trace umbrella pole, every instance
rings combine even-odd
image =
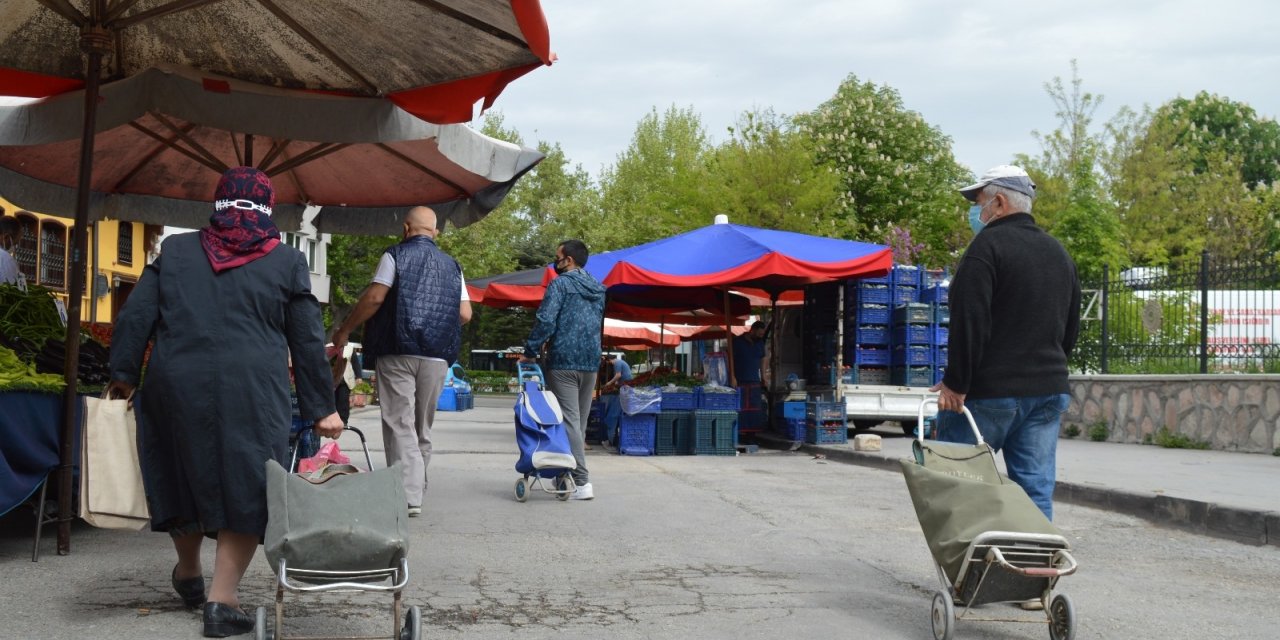
[[[768,421],[766,428],[771,429],[775,419],[774,394],[776,394],[778,370],[780,366],[780,355],[777,348],[777,334],[770,329],[770,381],[768,397]],[[778,313],[777,309],[778,299],[778,292],[771,292],[771,307],[770,324],[778,324]]]
[[[724,290],[724,310],[726,347],[728,370],[728,377],[731,387],[737,387],[737,384],[734,366],[733,339],[731,328],[730,294],[728,289]]]
[[[104,30],[86,29],[80,44],[87,56],[84,101],[84,122],[79,167],[76,208],[72,235],[73,245],[69,262],[70,277],[67,298],[67,323],[64,368],[63,417],[58,480],[58,517],[57,554],[64,555],[70,554],[70,536],[72,515],[72,477],[74,441],[76,435],[77,384],[81,306],[86,277],[85,254],[87,248],[88,212],[90,195],[97,106],[103,55],[110,50],[111,39]],[[94,19],[100,18],[104,12],[102,0],[96,0],[89,5]]]

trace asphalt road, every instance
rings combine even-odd
[[[900,474],[772,450],[738,457],[621,457],[593,448],[589,459],[597,500],[565,503],[537,493],[522,505],[513,499],[515,449],[509,397],[481,398],[473,411],[439,414],[425,516],[412,522],[411,579],[405,598],[423,608],[426,637],[539,639],[564,638],[760,638],[930,638],[929,613],[936,575]],[[1274,638],[1280,601],[1280,548],[1251,546],[1159,528],[1124,515],[1060,503],[1056,522],[1072,542],[1081,570],[1058,585],[1075,600],[1079,638]],[[49,538],[40,563],[30,563],[30,517],[13,513],[0,522],[0,638],[199,638],[199,615],[182,609],[167,583],[174,556],[165,535],[75,528],[72,556],[54,556]],[[373,593],[286,598],[286,633],[363,635],[390,631],[390,597]],[[957,639],[1046,638],[1042,616],[1034,623],[959,622]],[[271,604],[274,578],[261,555],[251,566],[241,595],[247,605]],[[357,410],[352,422],[370,435],[376,463],[382,464],[377,408]],[[1004,604],[983,607],[983,616],[1035,620],[1034,616]],[[212,568],[212,545],[206,545],[206,571]]]

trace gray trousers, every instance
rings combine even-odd
[[[448,366],[444,361],[411,356],[386,355],[377,357],[375,367],[381,411],[382,428],[386,462],[389,467],[397,462],[402,465],[403,481],[409,506],[421,506],[427,483],[427,468],[432,452],[431,429]]]
[[[597,371],[559,370],[547,371],[547,387],[557,399],[562,411],[571,448],[576,464],[573,476],[575,483],[580,486],[590,481],[585,462],[584,441],[586,422],[589,412],[597,375]]]

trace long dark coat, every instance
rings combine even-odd
[[[319,304],[311,292],[307,263],[300,252],[283,244],[253,262],[215,274],[200,245],[198,232],[168,237],[160,258],[146,268],[116,322],[111,349],[112,379],[137,384],[147,342],[154,338],[154,346],[140,389],[141,462],[152,518],[152,529],[213,532],[222,529],[262,536],[267,522],[264,462],[269,459],[284,460],[291,422],[289,359],[292,353],[297,392],[303,418],[318,419],[335,412],[331,374],[324,355],[324,335]]]

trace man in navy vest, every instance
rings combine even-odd
[[[387,465],[401,463],[410,517],[419,516],[427,482],[426,472],[432,449],[430,430],[449,365],[456,361],[461,342],[461,325],[471,320],[471,309],[459,264],[437,246],[434,239],[438,234],[435,211],[421,205],[410,210],[404,219],[402,242],[385,250],[372,281],[348,316],[334,334],[333,345],[344,346],[352,329],[368,319],[362,346],[368,358],[373,359],[381,411],[385,453]]]

